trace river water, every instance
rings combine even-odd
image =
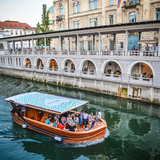
[[[98,94],[73,89],[61,87],[35,82],[19,79],[9,77],[0,75],[0,160],[26,160],[30,159],[39,160],[47,159],[60,160],[103,160],[107,159],[116,160],[153,160],[151,159],[160,160],[160,106],[146,103],[118,98],[115,97]],[[4,98],[31,91],[36,91],[76,98],[80,99],[89,100],[90,104],[77,110],[85,109],[88,113],[92,112],[96,115],[97,109],[100,109],[102,113],[102,118],[107,121],[110,136],[103,140],[81,145],[71,146],[57,142],[51,138],[27,129],[22,129],[22,127],[13,122],[10,114],[11,104],[4,101]]]

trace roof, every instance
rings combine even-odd
[[[18,95],[5,99],[5,100],[9,102],[14,101],[14,103],[19,104],[32,108],[36,108],[42,110],[46,110],[58,112],[60,114],[73,109],[76,108],[77,108],[90,102],[88,101],[75,99],[64,97],[53,95],[43,93],[35,92],[29,92],[31,93],[26,93]]]
[[[4,22],[0,22],[0,28],[3,28],[4,24]]]
[[[4,22],[0,22],[0,28],[17,28],[30,29],[34,29],[34,28],[30,26],[26,23],[21,23],[17,21],[6,21]]]
[[[125,23],[109,25],[96,26],[92,27],[80,28],[73,29],[61,30],[48,32],[32,34],[33,35],[26,35],[16,36],[4,38],[0,38],[0,40],[10,39],[14,40],[12,39],[24,38],[28,37],[31,38],[37,36],[42,36],[46,35],[48,37],[47,35],[51,35],[51,37],[54,37],[54,34],[58,33],[62,33],[62,34],[66,32],[67,32],[68,35],[69,33],[70,32],[79,31],[83,31],[87,30],[87,32],[90,30],[95,30],[95,31],[99,29],[103,30],[104,29],[108,29],[112,28],[112,34],[113,32],[116,33],[125,33],[124,28],[130,26],[131,29],[129,31],[131,30],[132,31],[134,30],[134,32],[141,31],[143,30],[144,31],[148,30],[153,31],[153,28],[146,27],[142,29],[138,27],[140,26],[138,25],[143,25],[156,24],[160,23],[160,20],[156,20],[152,21],[146,21],[130,23]],[[121,32],[117,32],[113,29],[116,28],[117,27],[121,28]],[[133,27],[131,26],[137,26],[137,30],[131,28]],[[107,32],[109,33],[106,32],[105,34],[111,34],[111,31]],[[155,30],[157,30],[160,28],[155,28]],[[83,35],[82,33],[81,37]],[[59,37],[59,36],[60,35],[56,36]]]
[[[51,6],[48,10],[49,13],[54,13],[54,6]]]

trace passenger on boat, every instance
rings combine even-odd
[[[44,123],[49,125],[51,120],[51,115],[48,115],[48,119],[45,121],[46,122]]]
[[[101,113],[99,109],[98,110],[98,118],[100,121],[101,117]]]
[[[87,131],[90,129],[88,124],[87,126],[86,124],[86,127],[84,127],[84,130]]]
[[[66,129],[64,125],[62,124],[60,118],[58,124],[58,128],[60,128],[60,129],[69,131],[69,129]]]
[[[94,121],[92,123],[91,129],[97,125],[97,123],[98,122]]]
[[[66,125],[67,121],[66,117],[63,116],[65,115],[62,115],[61,122],[64,126]]]
[[[73,124],[73,120],[70,114],[69,114],[67,118],[67,122],[69,126],[69,127]]]
[[[72,123],[72,125],[70,127],[70,131],[75,132],[77,131],[76,124],[77,123]]]
[[[76,127],[79,123],[79,119],[77,114],[75,114],[74,119],[74,123],[76,123]]]
[[[80,122],[80,126],[82,124],[84,115],[84,110],[82,110],[80,114],[80,118],[79,116]]]
[[[62,115],[67,118],[69,114],[69,110],[68,112],[66,112]]]
[[[85,128],[88,122],[88,115],[86,111],[85,111],[83,120],[83,124],[85,125]]]
[[[57,127],[57,124],[58,122],[55,118],[54,120],[53,127]]]
[[[93,118],[93,113],[92,113],[88,115],[89,126],[89,130],[92,126],[92,123],[94,119]]]

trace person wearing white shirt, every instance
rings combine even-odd
[[[98,110],[98,118],[100,121],[101,117],[101,113],[99,109]]]
[[[85,110],[83,117],[83,121],[86,128],[86,124],[88,123],[88,115]]]

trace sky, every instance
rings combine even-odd
[[[34,27],[36,27],[36,24],[39,22],[41,22],[42,9],[42,5],[45,4],[47,5],[47,9],[49,9],[53,4],[53,0],[0,0],[0,21],[10,20],[11,21],[17,21],[21,22],[26,23],[31,26]]]

